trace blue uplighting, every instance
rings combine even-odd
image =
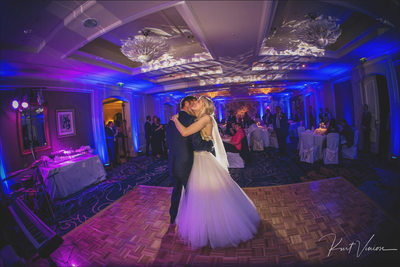
[[[2,142],[0,138],[0,174],[1,184],[5,193],[9,193],[10,191],[8,183],[8,181],[3,181],[7,176],[7,174],[4,157],[3,153]]]
[[[139,136],[140,131],[139,118],[138,114],[140,114],[140,103],[137,103],[142,100],[140,96],[133,96],[132,98],[133,102],[131,106],[131,120],[132,134],[133,138],[134,150],[137,151],[140,149],[140,140]]]
[[[263,101],[261,100],[258,102],[260,103],[259,106],[259,110],[260,118],[263,118],[264,114],[264,112]]]

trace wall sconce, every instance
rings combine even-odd
[[[21,107],[24,109],[27,109],[29,106],[29,102],[27,94],[25,94],[21,103]]]
[[[34,105],[35,107],[39,106],[40,107],[44,105],[44,100],[42,92],[42,89],[23,89],[25,90],[19,94],[20,95],[16,97],[11,101],[11,105],[14,110],[23,111],[21,110],[30,108],[30,106]],[[37,92],[33,91],[37,90]],[[21,97],[22,95],[23,93],[23,97]]]
[[[19,107],[19,101],[17,99],[13,99],[11,104],[13,109],[17,110]]]

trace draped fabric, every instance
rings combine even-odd
[[[218,162],[227,170],[228,170],[229,165],[226,152],[220,135],[218,130],[218,126],[213,116],[211,116],[213,128],[212,126],[212,137],[214,141],[214,145],[215,155]]]

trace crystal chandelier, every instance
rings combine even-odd
[[[319,48],[323,48],[327,46],[336,42],[341,33],[339,25],[335,22],[338,20],[330,16],[328,18],[324,18],[323,15],[316,17],[312,15],[309,15],[307,20],[303,21],[298,26],[296,30],[296,34],[299,39],[304,42],[308,44],[313,45]]]
[[[157,36],[149,36],[151,30],[142,31],[143,35],[138,35],[133,38],[129,38],[126,40],[120,40],[124,43],[121,47],[121,52],[132,61],[141,62],[145,64],[160,57],[166,53],[167,53],[169,49],[169,45],[165,41],[165,39]]]

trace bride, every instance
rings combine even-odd
[[[200,131],[202,138],[214,141],[215,156],[207,151],[195,151],[193,165],[186,188],[182,193],[180,204],[176,221],[179,236],[187,242],[192,248],[198,248],[210,244],[212,248],[231,246],[236,246],[241,242],[251,239],[257,231],[260,217],[253,203],[231,177],[228,171],[228,159],[213,115],[215,108],[213,102],[208,97],[201,96],[191,108],[196,113],[197,121],[188,127],[184,127],[178,120],[178,115],[174,115],[172,119],[182,136],[188,136]]]

